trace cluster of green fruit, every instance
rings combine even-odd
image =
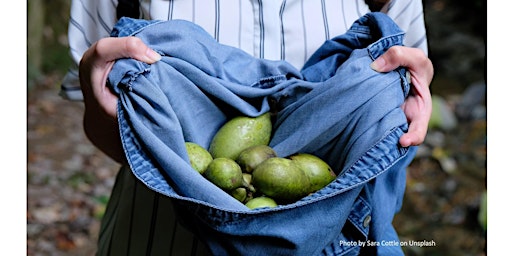
[[[280,204],[291,203],[322,188],[334,180],[336,176],[328,164],[318,157],[310,154],[300,153],[285,157],[278,157],[275,151],[268,145],[271,136],[272,126],[269,112],[257,117],[249,117],[241,116],[231,119],[219,129],[213,138],[208,150],[193,142],[186,142],[186,147],[192,167],[210,181],[228,193],[251,209],[263,207],[274,207]]]

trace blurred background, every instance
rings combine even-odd
[[[407,255],[486,255],[486,161],[487,157],[486,86],[486,2],[482,0],[424,0],[425,18],[430,49],[429,56],[434,63],[435,75],[431,87],[433,98],[433,113],[426,141],[420,148],[417,156],[407,171],[408,175],[407,187],[402,210],[396,217],[394,223],[402,241],[434,241],[436,246],[428,247],[404,246]],[[72,64],[67,47],[67,30],[70,0],[29,0],[28,5],[27,51],[28,55],[27,136],[28,149],[27,166],[27,255],[94,255],[100,221],[119,165],[95,149],[83,134],[82,125],[83,103],[63,100],[58,94],[62,78]]]

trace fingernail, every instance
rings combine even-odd
[[[149,48],[146,52],[146,56],[151,60],[155,62],[159,61],[161,59],[161,55],[154,51],[150,49]]]
[[[380,72],[385,65],[385,59],[380,57],[378,58],[370,64],[370,67],[374,70]]]

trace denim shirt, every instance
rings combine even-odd
[[[274,61],[255,58],[239,49],[220,44],[200,27],[187,21],[151,21],[121,18],[111,36],[137,36],[161,55],[163,59],[151,65],[131,59],[117,60],[108,78],[108,84],[119,97],[118,118],[122,142],[129,165],[134,175],[150,188],[175,200],[178,216],[191,231],[204,241],[215,255],[359,255],[402,255],[399,239],[392,225],[393,216],[401,207],[405,184],[405,169],[415,155],[416,147],[402,148],[397,141],[407,129],[407,120],[400,107],[410,90],[404,67],[388,73],[374,72],[369,64],[393,45],[402,45],[404,33],[389,17],[381,13],[368,13],[355,22],[347,32],[325,42],[300,71],[285,61]],[[256,116],[269,111],[275,112],[272,138],[270,144],[281,158],[299,152],[315,154],[325,160],[337,173],[337,179],[320,190],[294,203],[271,208],[250,209],[204,178],[190,166],[184,142],[192,141],[206,148],[218,129],[229,119],[239,115]]]

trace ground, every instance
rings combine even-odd
[[[58,95],[57,85],[60,81],[60,77],[48,76],[43,82],[28,94],[28,122],[27,137],[29,150],[28,155],[27,194],[28,198],[27,225],[27,255],[93,255],[101,216],[119,165],[108,158],[94,147],[85,137],[82,126],[83,103],[66,101]]]

